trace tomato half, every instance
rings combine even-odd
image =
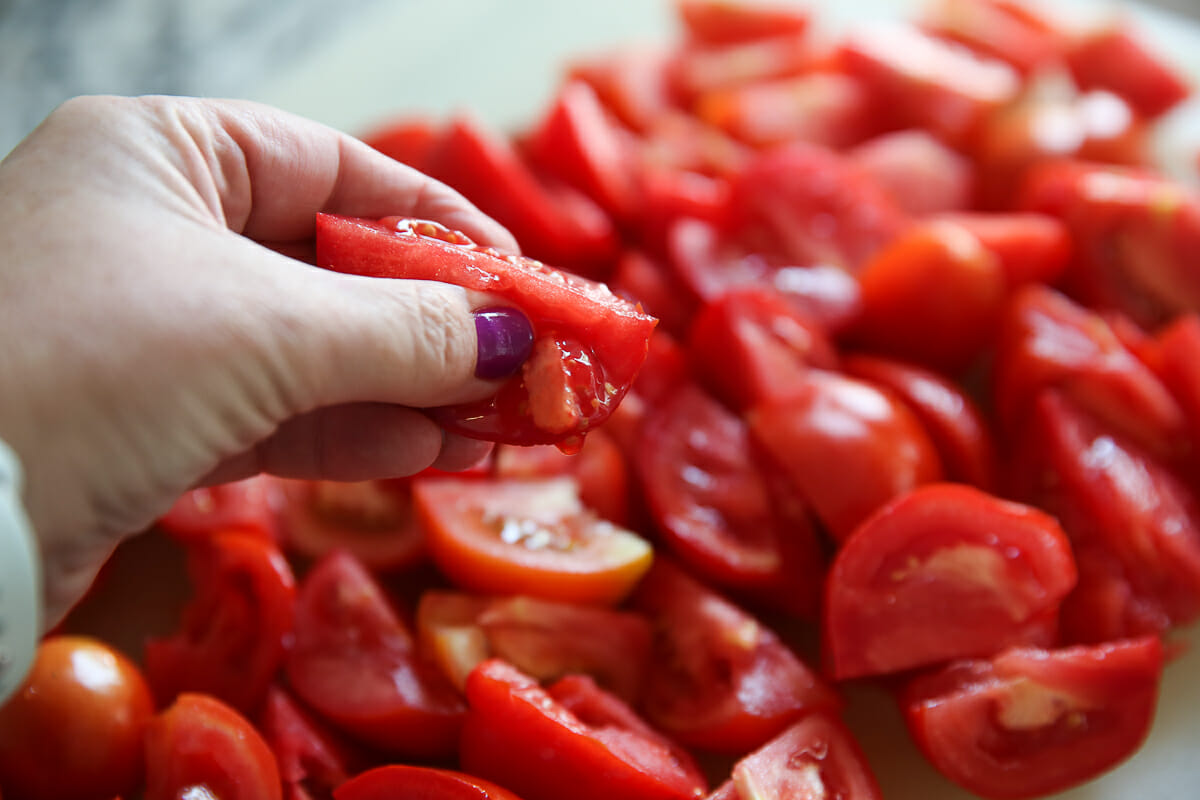
[[[576,682],[560,688],[561,700],[507,663],[493,658],[480,664],[467,679],[467,695],[470,708],[462,733],[460,760],[464,770],[513,789],[527,800],[557,800],[567,796],[581,800],[609,800],[615,796],[631,800],[693,800],[705,791],[704,780],[688,756],[652,730],[619,700],[594,686]]]
[[[1076,570],[1068,540],[1055,519],[1037,509],[1005,501],[969,486],[938,484],[917,488],[877,511],[841,546],[827,578],[823,625],[826,662],[832,675],[840,679],[888,673],[962,657],[985,657],[1012,645],[1050,646],[1055,640],[1059,604],[1076,583]]]
[[[802,715],[817,710],[837,711],[841,699],[766,625],[660,557],[638,590],[632,603],[653,621],[655,633],[654,654],[640,708],[657,727],[686,745],[720,753],[742,754],[762,745]]]
[[[194,588],[193,598],[183,612],[180,630],[171,636],[148,640],[144,652],[146,674],[161,706],[168,704],[181,692],[200,692],[210,694],[247,714],[257,711],[283,660],[286,638],[291,635],[294,616],[295,582],[290,566],[274,543],[254,535],[237,532],[220,533],[189,548],[189,570]]]
[[[41,641],[30,672],[19,689],[0,706],[0,781],[9,797],[30,800],[112,800],[113,796],[133,792],[143,779],[142,736],[154,712],[150,690],[136,665],[111,647],[91,638],[58,635]]]
[[[1163,663],[1163,647],[1156,637],[1050,651],[1020,648],[1009,649],[988,660],[959,662],[910,682],[901,699],[907,723],[922,751],[940,772],[975,794],[997,800],[1043,797],[1089,780],[1132,755],[1145,738],[1154,715]]]
[[[526,596],[495,597],[431,590],[422,593],[417,612],[417,629],[424,651],[439,663],[453,683],[462,689],[472,668],[489,657],[501,658],[540,682],[552,681],[572,673],[589,674],[602,686],[628,702],[634,702],[641,694],[650,660],[653,633],[649,622],[640,614],[598,607],[548,601]]]
[[[284,663],[289,686],[307,705],[336,727],[356,738],[389,753],[417,757],[435,757],[453,754],[465,709],[458,694],[442,674],[419,656],[413,638],[375,581],[360,563],[344,551],[334,551],[316,564],[306,576],[297,595],[295,636]]]
[[[454,582],[465,589],[494,594],[526,594],[552,600],[606,604],[614,604],[624,597],[649,566],[652,556],[651,545],[635,534],[602,519],[582,505],[576,480],[566,476],[533,480],[462,481],[449,479],[415,481],[413,490],[416,513],[423,526],[434,562]]]
[[[394,764],[374,768],[356,776],[333,792],[334,800],[521,800],[515,794],[489,781],[460,772],[430,767]]]
[[[635,457],[645,496],[666,549],[702,577],[728,590],[746,593],[804,616],[814,614],[823,562],[816,535],[807,517],[807,509],[781,488],[755,454],[746,423],[694,384],[684,384],[652,409],[643,426]]]
[[[271,749],[251,723],[234,709],[207,695],[186,693],[179,696],[171,706],[152,720],[147,729],[145,739],[146,767],[146,800],[179,800],[191,797],[214,797],[223,800],[281,800],[282,792],[280,777]]]
[[[734,765],[731,778],[710,796],[710,800],[759,800],[763,798],[795,800],[823,800],[828,797],[843,800],[882,800],[883,795],[864,755],[848,729],[832,715],[818,712],[806,716],[757,750],[744,757]]]
[[[159,526],[177,541],[186,544],[207,538],[215,533],[236,530],[258,535],[265,539],[275,540],[279,537],[277,514],[282,500],[272,480],[265,476],[256,476],[244,480],[207,487],[196,488],[184,493],[158,522]]]
[[[606,286],[548,268],[539,262],[478,247],[463,235],[432,223],[389,218],[379,222],[319,214],[317,224],[318,264],[341,271],[383,277],[437,280],[488,293],[518,306],[532,321],[535,339],[533,353],[522,372],[503,384],[494,398],[433,411],[437,419],[452,430],[471,436],[517,444],[542,444],[578,441],[588,430],[604,421],[624,395],[645,358],[648,340],[657,321],[630,303],[613,295]]]

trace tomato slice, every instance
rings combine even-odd
[[[1141,114],[1149,118],[1160,116],[1188,98],[1192,91],[1186,79],[1161,57],[1133,31],[1122,25],[1113,25],[1082,36],[1073,43],[1066,55],[1066,62],[1073,78],[1082,89],[1107,89],[1124,98]]]
[[[838,711],[841,699],[767,626],[661,557],[637,590],[633,604],[653,621],[655,633],[654,653],[641,706],[650,722],[683,744],[712,752],[742,754],[764,744],[801,716],[816,710]]]
[[[705,792],[704,780],[689,757],[639,720],[625,704],[594,686],[575,682],[559,689],[561,700],[503,660],[493,659],[481,663],[468,677],[467,694],[470,710],[461,736],[460,761],[466,771],[515,789],[525,800],[556,800],[567,796],[581,800],[608,800],[614,796],[634,800],[692,800]]]
[[[161,706],[169,703],[181,692],[209,693],[245,713],[256,713],[284,658],[285,642],[292,632],[294,616],[295,581],[289,565],[274,543],[251,534],[234,531],[215,535],[189,548],[189,569],[196,594],[183,612],[180,630],[169,637],[152,639],[145,644],[144,659],[147,678]]]
[[[648,668],[653,634],[649,622],[640,614],[597,607],[548,601],[526,596],[490,597],[453,592],[430,590],[422,593],[417,612],[417,628],[424,651],[435,658],[454,684],[464,689],[467,675],[479,663],[490,657],[501,658],[541,682],[556,680],[570,673],[588,674],[597,680],[604,688],[631,703],[640,695]]]
[[[1024,648],[1008,649],[989,660],[957,662],[934,674],[918,677],[905,690],[902,703],[909,729],[927,757],[943,774],[973,793],[997,800],[1016,800],[1050,795],[1089,780],[1132,755],[1145,738],[1154,715],[1164,658],[1162,644],[1155,636],[1133,640],[1050,651]]]
[[[423,480],[414,483],[414,506],[425,531],[433,561],[455,584],[473,591],[498,594],[527,594],[545,599],[585,603],[614,604],[622,599],[651,564],[651,545],[635,534],[601,518],[581,505],[577,481],[566,476],[536,480],[459,481],[451,479]]]
[[[215,797],[224,800],[282,800],[280,776],[271,749],[251,723],[234,709],[207,695],[186,693],[179,696],[170,707],[152,720],[147,727],[145,737],[146,763],[146,800],[176,800],[193,797]]]
[[[745,593],[803,615],[813,615],[824,561],[805,508],[777,486],[775,479],[756,458],[746,424],[700,388],[689,382],[657,404],[645,421],[635,457],[645,496],[666,549],[700,576],[727,590]]]
[[[360,768],[362,760],[360,755],[299,705],[288,692],[275,685],[269,691],[257,726],[274,754],[281,779],[289,796],[293,798],[325,798]]]
[[[710,800],[821,800],[828,798],[843,800],[882,800],[883,795],[865,757],[850,731],[831,714],[818,712],[804,717],[757,750],[744,757],[734,765],[730,779],[710,795]]]
[[[939,480],[943,473],[934,444],[915,415],[895,397],[866,382],[813,368],[807,372],[801,390],[760,403],[748,412],[747,421],[752,439],[781,471],[781,476],[801,499],[809,504],[833,540],[843,542],[865,518],[886,502],[922,484]]]
[[[463,773],[439,768],[409,765],[394,764],[374,768],[360,774],[333,792],[333,800],[521,800],[515,794],[489,781]]]
[[[811,12],[805,8],[766,2],[732,2],[728,0],[677,0],[676,10],[687,36],[694,41],[706,44],[725,44],[789,34],[800,35],[808,30],[811,20]]]
[[[265,476],[256,476],[245,480],[194,489],[184,493],[158,522],[159,526],[174,539],[186,545],[209,537],[219,532],[236,530],[246,532],[268,540],[277,540],[279,536],[277,514],[282,501],[271,479]]]
[[[606,419],[624,395],[646,356],[648,340],[657,321],[611,293],[606,286],[548,268],[539,262],[478,247],[464,236],[433,223],[389,218],[378,222],[320,214],[317,223],[318,264],[341,271],[383,277],[437,280],[488,293],[519,306],[531,319],[535,335],[534,352],[522,373],[506,381],[494,398],[433,411],[438,420],[453,430],[469,436],[517,444],[543,444],[575,441]]]
[[[939,483],[915,489],[879,510],[841,546],[827,578],[823,625],[826,663],[832,676],[841,679],[888,673],[962,657],[985,657],[1012,645],[1048,646],[1055,641],[1059,604],[1076,583],[1076,571],[1068,539],[1054,518],[1034,508],[1005,501],[969,486]]]
[[[345,551],[334,551],[317,563],[306,576],[298,592],[295,635],[284,665],[290,687],[307,705],[340,730],[387,753],[415,757],[440,757],[454,752],[465,709],[460,697],[441,673],[421,658],[411,635],[367,570]]]

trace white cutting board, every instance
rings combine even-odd
[[[358,134],[386,117],[422,111],[437,117],[468,108],[490,122],[511,130],[526,126],[545,106],[568,60],[583,53],[604,52],[624,43],[669,41],[676,31],[670,4],[654,0],[383,0],[314,50],[298,57],[295,68],[255,90],[251,97],[321,121]],[[1056,796],[1062,800],[1200,800],[1200,651],[1192,650],[1167,668],[1157,720],[1146,746],[1125,765],[1090,784]],[[847,718],[859,736],[889,800],[969,800],[973,797],[935,774],[908,740],[898,713],[884,694],[869,691],[853,697]],[[1173,16],[1125,5],[1175,62],[1200,81],[1200,25]],[[1191,107],[1173,115],[1164,127],[1161,150],[1170,165],[1191,171],[1200,143],[1200,113]],[[848,23],[900,16],[918,6],[910,0],[837,0],[818,16],[833,31]],[[1087,3],[1073,10],[1091,16],[1110,12],[1113,6]],[[1200,627],[1185,632],[1196,638]]]

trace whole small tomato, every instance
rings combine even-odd
[[[103,642],[83,637],[63,636],[46,639],[39,648],[32,670],[22,688],[0,709],[0,782],[10,794],[30,800],[109,800],[134,790],[142,778],[142,731],[153,713],[153,702],[147,684],[135,664]]]

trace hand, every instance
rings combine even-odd
[[[504,330],[477,324],[473,312],[489,300],[445,284],[360,278],[322,270],[296,259],[310,252],[316,211],[379,217],[393,214],[433,219],[500,249],[516,250],[513,237],[451,190],[331,129],[261,106],[244,103],[153,97],[75,99],[58,109],[0,164],[0,436],[16,450],[25,468],[25,503],[42,551],[48,622],[54,622],[81,596],[120,537],[149,525],[185,488],[267,472],[290,477],[353,480],[410,474],[432,464],[449,469],[466,467],[486,454],[488,445],[447,434],[416,409],[482,398],[498,384],[475,376],[477,364],[513,371],[524,355],[502,349]]]

